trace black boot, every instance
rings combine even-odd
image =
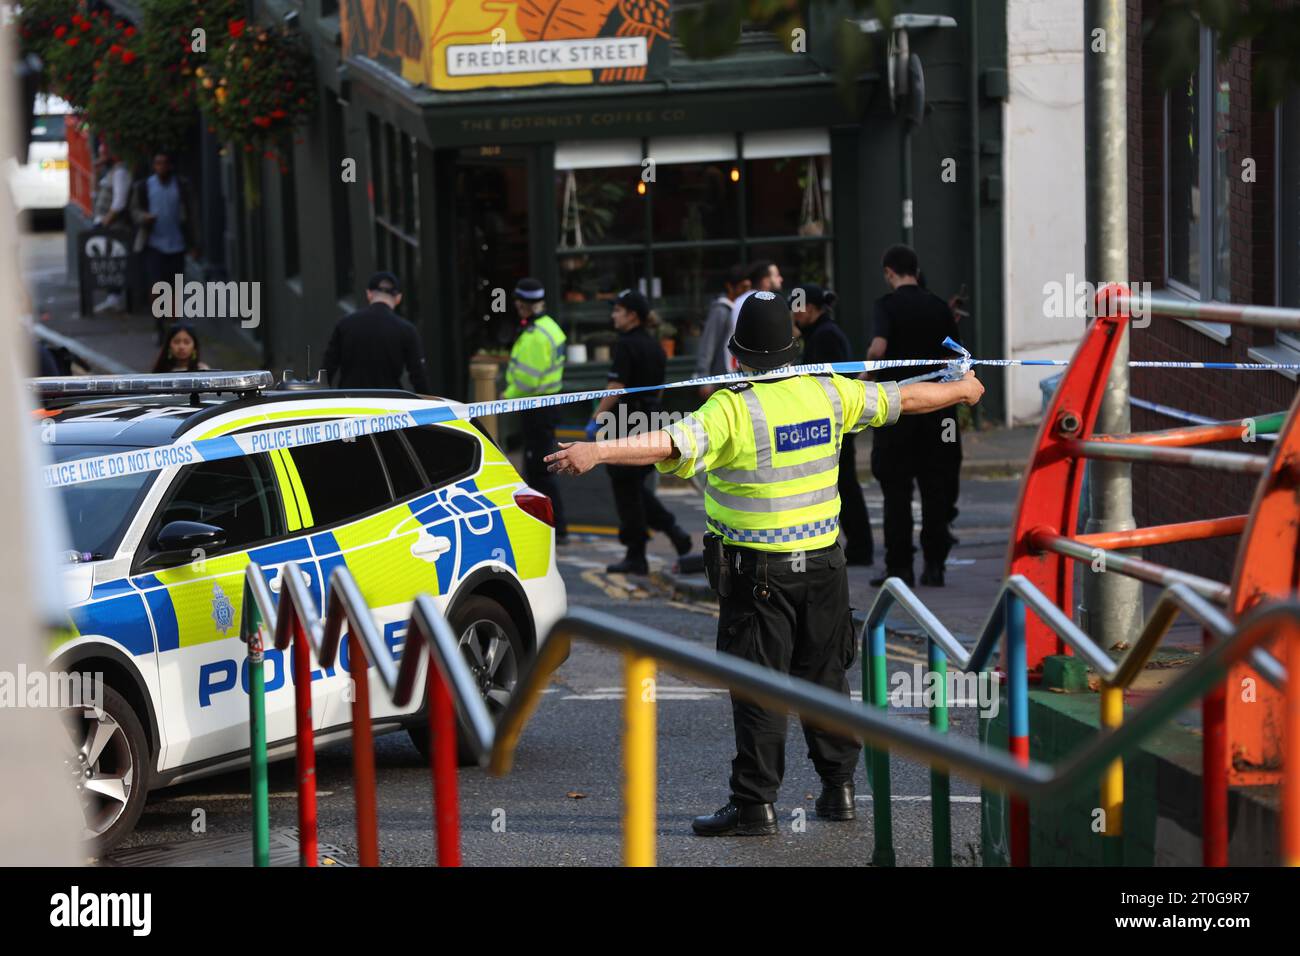
[[[710,815],[696,816],[691,823],[695,834],[701,836],[757,836],[774,835],[778,832],[774,804],[738,804],[733,801]]]
[[[670,539],[679,557],[690,553],[692,549],[692,540],[690,534],[688,533],[678,525],[674,525],[666,533]]]
[[[837,821],[848,821],[856,818],[855,801],[855,787],[852,781],[841,784],[824,784],[822,793],[815,803],[816,814],[819,818]]]
[[[617,563],[611,564],[606,567],[607,573],[613,573],[643,575],[648,575],[648,565],[643,551],[635,552],[629,548],[624,559]]]
[[[926,562],[925,566],[920,579],[920,584],[928,586],[941,587],[945,586],[944,573],[944,564],[936,562]]]
[[[871,579],[868,583],[873,587],[881,587],[887,578],[894,577],[901,579],[909,588],[914,586],[913,572],[909,569],[905,570],[894,570],[886,569],[884,573],[878,577]]]

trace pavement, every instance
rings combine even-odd
[[[76,360],[77,371],[117,374],[151,371],[159,351],[156,321],[152,315],[117,313],[80,315],[80,300],[76,277],[67,275],[64,233],[56,231],[23,233],[20,242],[21,265],[31,300],[36,333],[50,348],[66,348]],[[202,360],[215,369],[238,369],[261,368],[264,364],[259,346],[231,324],[215,320],[192,320],[200,339]]]

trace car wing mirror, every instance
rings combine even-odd
[[[220,527],[199,522],[187,521],[172,521],[165,525],[158,533],[155,544],[156,550],[152,560],[172,560],[178,557],[186,559],[192,558],[197,550],[202,556],[215,551],[226,543],[227,537],[226,532]]]

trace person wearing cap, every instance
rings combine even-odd
[[[648,527],[667,535],[680,557],[691,551],[692,539],[659,500],[649,484],[652,465],[612,465],[608,467],[619,523],[619,537],[627,552],[622,561],[606,566],[609,573],[647,574],[646,545]],[[667,361],[663,348],[649,330],[656,322],[645,295],[629,289],[621,293],[612,307],[611,317],[619,336],[614,346],[608,384],[609,389],[636,388],[663,384]],[[662,391],[603,397],[587,429],[587,438],[602,437],[624,440],[655,427],[661,410]]]
[[[698,410],[666,428],[624,440],[568,443],[547,458],[552,472],[581,475],[597,464],[654,465],[661,471],[688,478],[700,471],[707,472],[705,564],[719,601],[718,650],[816,683],[848,697],[847,669],[857,655],[844,555],[837,542],[839,450],[845,433],[895,424],[901,415],[920,414],[958,402],[976,404],[984,390],[973,374],[954,382],[880,383],[830,375],[793,375],[739,383],[717,390]],[[730,801],[715,813],[693,819],[693,831],[701,836],[772,835],[778,831],[774,804],[783,776],[787,716],[784,708],[768,708],[733,693],[732,704],[737,753],[732,763]],[[745,302],[728,347],[746,373],[764,373],[790,366],[799,355],[787,301],[770,291],[758,291]],[[814,807],[823,820],[852,820],[855,816],[853,779],[861,744],[806,723],[803,732],[824,788]]]
[[[544,286],[536,278],[522,278],[517,282],[513,295],[520,328],[512,347],[506,371],[506,388],[502,397],[509,399],[555,394],[561,390],[565,359],[565,335],[558,325],[546,312]],[[524,444],[524,477],[530,486],[551,499],[554,517],[557,544],[566,544],[568,540],[564,509],[557,484],[545,465],[544,457],[555,448],[556,407],[526,409],[520,413]]]
[[[400,281],[392,272],[382,271],[371,275],[366,292],[367,306],[348,314],[335,325],[322,362],[327,381],[339,388],[378,389],[402,389],[403,370],[409,375],[411,391],[426,395],[430,390],[420,336],[414,325],[395,312],[402,300]]]
[[[837,294],[814,284],[805,284],[792,290],[790,300],[794,322],[799,327],[803,344],[803,364],[816,364],[850,361],[853,357],[851,343],[843,330],[834,320],[831,309]],[[858,476],[854,433],[845,433],[841,444],[838,488],[841,502],[840,520],[845,536],[845,556],[849,565],[871,565],[874,559],[874,544],[869,517]]]

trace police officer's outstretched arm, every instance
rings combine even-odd
[[[961,380],[950,382],[917,382],[899,386],[902,414],[921,414],[949,407],[955,404],[975,405],[984,394],[984,387],[970,370]]]
[[[665,431],[659,430],[622,439],[604,440],[596,442],[559,442],[560,450],[547,456],[548,470],[553,473],[576,475],[584,474],[599,464],[628,465],[643,465],[654,464],[677,457],[678,452],[671,438]]]

